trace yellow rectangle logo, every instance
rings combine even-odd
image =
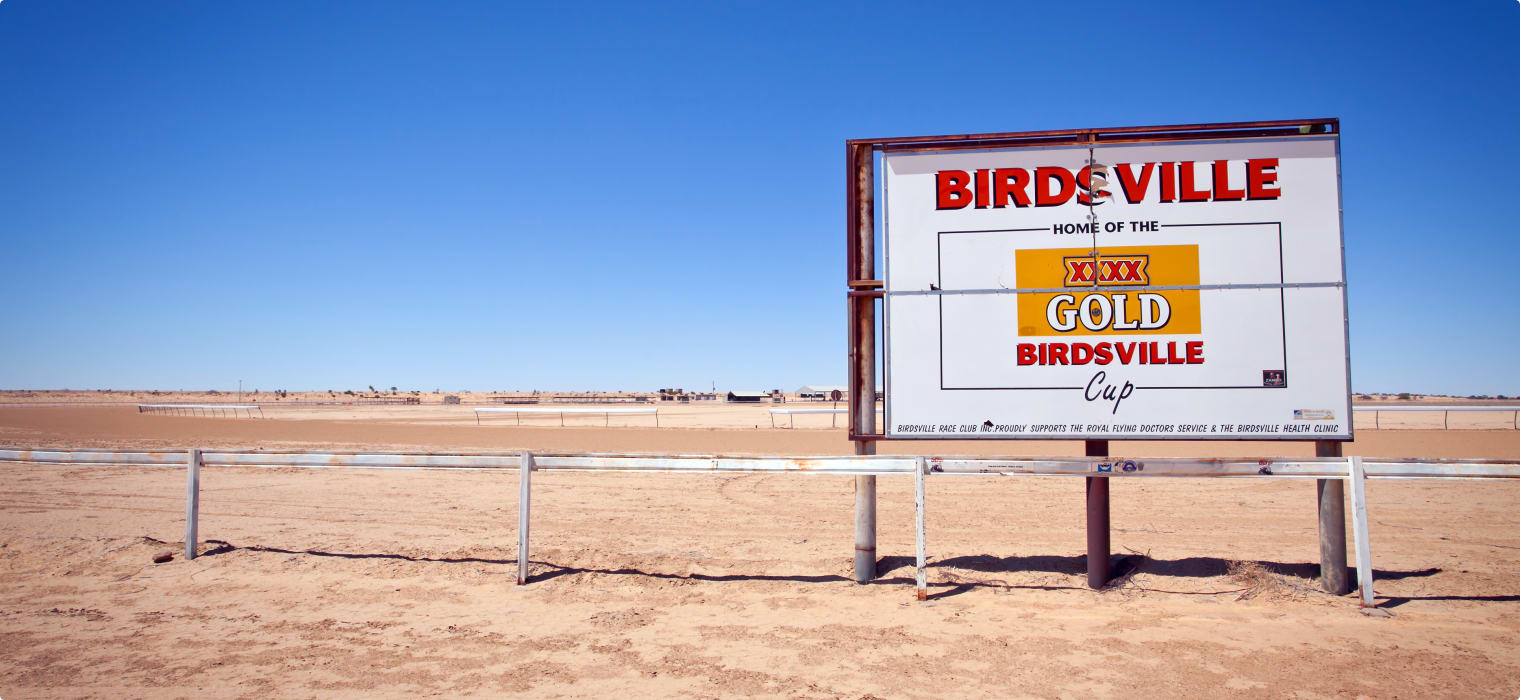
[[[1199,285],[1198,245],[1156,245],[1101,248],[1095,257],[1090,249],[1028,249],[1015,251],[1016,283],[1019,288],[1068,288],[1068,292],[1020,293],[1017,304],[1020,336],[1105,335],[1184,335],[1201,333],[1201,314],[1198,289],[1145,292],[1125,291],[1124,287],[1187,285]]]

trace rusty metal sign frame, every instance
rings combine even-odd
[[[966,439],[971,438],[890,436],[876,424],[876,341],[878,329],[876,303],[884,298],[884,281],[876,275],[875,162],[877,153],[954,151],[1039,146],[1177,142],[1233,139],[1341,135],[1340,123],[1333,118],[1011,132],[846,140],[847,247],[846,272],[849,402],[849,439],[857,444],[857,454],[874,453],[865,446],[879,440]],[[1296,437],[1258,438],[1267,440],[1324,442],[1320,439]],[[1347,392],[1349,396],[1349,319],[1347,331]],[[975,439],[1007,440],[1038,439],[984,437]],[[1206,440],[1211,438],[1191,436],[1173,439]],[[1344,254],[1342,258],[1342,282],[1344,277]]]

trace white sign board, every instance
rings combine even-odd
[[[1298,137],[893,153],[883,155],[883,225],[886,250],[886,434],[895,438],[1262,439],[1348,439],[1352,436],[1337,134]]]

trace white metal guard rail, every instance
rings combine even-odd
[[[775,426],[775,415],[782,415],[793,416],[801,414],[832,414],[831,421],[831,427],[837,427],[837,415],[848,413],[848,409],[777,409],[773,408],[769,410],[773,429]],[[794,418],[789,418],[789,426],[794,428]],[[883,409],[878,408],[877,413],[883,412]]]
[[[604,425],[610,425],[610,415],[614,414],[623,415],[631,415],[638,414],[655,416],[655,426],[659,428],[658,408],[573,408],[551,407],[535,407],[533,408],[474,408],[478,424],[480,424],[480,413],[503,413],[514,414],[518,416],[517,424],[521,425],[521,414],[559,414],[561,427],[564,427],[564,417],[565,413],[576,414],[604,414]]]
[[[1364,481],[1368,479],[1446,480],[1459,479],[1520,479],[1520,460],[1341,458],[1201,459],[1088,457],[1055,458],[949,457],[784,457],[533,453],[493,454],[275,451],[210,451],[0,448],[0,463],[118,466],[187,467],[186,557],[195,558],[198,539],[199,474],[201,466],[228,467],[493,471],[517,470],[520,478],[518,584],[527,582],[532,471],[604,471],[702,473],[737,472],[786,472],[846,475],[915,475],[917,591],[921,600],[926,594],[925,478],[930,475],[1063,476],[1126,478],[1291,478],[1344,479],[1349,480],[1358,580],[1362,605],[1373,606],[1372,571]]]
[[[1380,413],[1385,411],[1404,412],[1438,412],[1443,414],[1443,429],[1449,428],[1449,412],[1513,412],[1512,426],[1516,429],[1520,429],[1520,406],[1443,406],[1421,405],[1387,406],[1357,406],[1352,407],[1353,412],[1374,412],[1374,428],[1380,428]]]

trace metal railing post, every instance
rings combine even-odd
[[[519,493],[518,549],[517,553],[518,573],[518,585],[525,585],[528,579],[529,561],[529,543],[531,500],[531,474],[533,470],[533,458],[531,453],[523,452],[521,459]]]
[[[926,506],[925,481],[928,468],[926,458],[918,457],[915,471],[915,497],[916,561],[916,577],[917,599],[923,601],[927,599],[926,555],[926,533],[925,529],[926,513]]]
[[[187,491],[186,514],[185,553],[186,559],[193,559],[197,557],[198,534],[199,477],[203,459],[201,449],[189,449],[187,459]]]
[[[1365,492],[1365,473],[1360,456],[1353,456],[1348,459],[1349,477],[1351,488],[1352,513],[1357,564],[1357,577],[1362,607],[1374,607],[1373,576],[1370,549],[1367,508]]]

